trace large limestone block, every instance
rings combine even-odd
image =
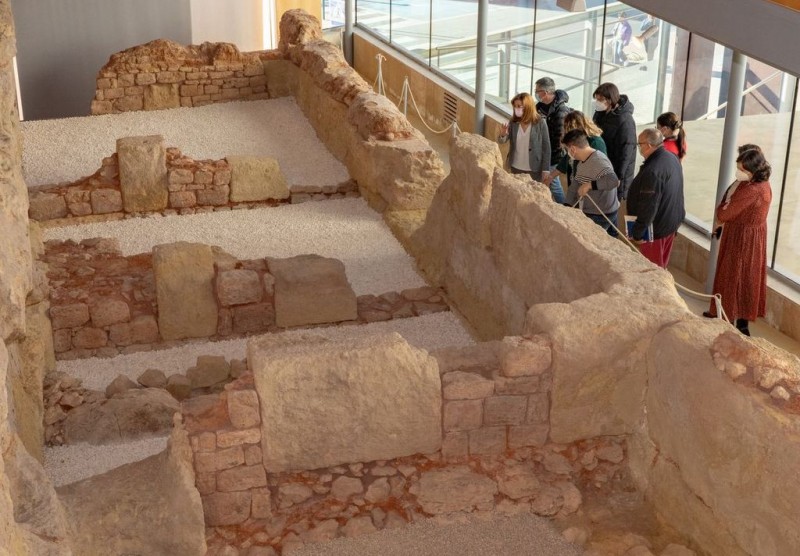
[[[119,165],[119,175],[124,211],[129,212],[142,212],[159,211],[167,208],[168,200],[168,178],[166,162],[166,151],[163,136],[152,136],[126,137],[117,140],[117,150]]]
[[[143,106],[144,110],[156,110],[174,108],[179,108],[180,104],[179,83],[166,83],[164,84],[150,84],[145,86],[143,90]]]
[[[645,354],[652,338],[663,326],[685,319],[693,319],[675,292],[669,274],[658,270],[636,274],[637,286],[622,286],[609,288],[610,293],[599,293],[568,303],[551,303],[535,305],[529,309],[525,326],[525,335],[546,333],[553,341],[553,381],[550,412],[551,438],[554,442],[567,443],[597,436],[631,434],[642,417],[647,381]]]
[[[315,337],[307,337],[288,342],[269,338],[253,339],[248,345],[248,362],[252,363],[257,391],[261,402],[263,460],[268,472],[315,469],[344,463],[391,459],[418,453],[433,453],[441,446],[441,385],[436,361],[425,352],[412,347],[398,334],[392,333],[334,342]]]
[[[648,386],[646,399],[648,436],[660,459],[671,464],[665,469],[650,469],[652,459],[633,459],[632,464],[639,477],[644,477],[654,505],[667,520],[692,536],[708,553],[793,554],[800,545],[800,531],[797,527],[800,508],[800,421],[797,415],[777,407],[767,394],[752,386],[734,383],[729,376],[715,367],[711,353],[714,339],[730,328],[720,323],[695,319],[666,328],[656,335],[647,354]],[[681,497],[664,487],[672,482],[684,487]],[[700,516],[686,515],[686,509],[693,500],[702,500],[703,504],[691,506]],[[789,357],[775,347],[775,360]],[[731,544],[738,546],[737,552],[729,548]]]
[[[169,340],[210,336],[216,333],[217,323],[217,307],[213,288],[214,268],[213,250],[207,245],[181,242],[156,246],[153,252],[153,261],[158,309],[158,325],[163,340]]]
[[[206,553],[205,528],[201,498],[195,486],[191,449],[184,430],[178,427],[172,434],[167,450],[144,460],[122,466],[103,474],[59,488],[58,493],[65,507],[74,532],[74,542],[82,554],[136,554],[194,556]]]
[[[290,192],[285,178],[276,159],[267,157],[245,156],[228,156],[227,160],[231,169],[230,198],[231,202],[242,202],[261,201],[269,199],[284,199],[289,198]]]
[[[431,514],[442,514],[463,511],[470,512],[476,510],[491,510],[494,506],[494,497],[498,492],[498,487],[494,480],[484,475],[476,473],[466,466],[456,467],[429,471],[422,473],[418,485],[413,487],[420,505],[425,512]]]
[[[357,305],[355,293],[347,280],[343,263],[335,259],[326,258],[315,255],[301,255],[286,259],[268,259],[269,269],[275,280],[274,289],[275,310],[277,327],[286,327],[354,320],[357,318]]]

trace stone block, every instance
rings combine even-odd
[[[194,176],[193,172],[191,170],[183,168],[178,168],[176,169],[170,169],[168,176],[168,182],[171,184],[189,184],[193,182]]]
[[[107,344],[107,333],[101,329],[89,327],[85,327],[78,330],[74,335],[72,340],[74,347],[81,349],[94,349],[102,347]]]
[[[526,419],[528,423],[540,423],[547,422],[549,419],[550,404],[548,395],[543,393],[538,394],[531,394],[528,399],[529,399]]]
[[[202,497],[205,522],[208,527],[216,527],[236,525],[242,523],[250,516],[251,504],[252,501],[250,492],[218,492]]]
[[[119,166],[120,184],[124,210],[128,212],[144,212],[159,211],[167,208],[168,200],[168,188],[166,160],[166,152],[163,136],[152,136],[126,137],[117,140],[117,150]]]
[[[511,449],[534,446],[540,447],[545,445],[547,441],[549,432],[549,425],[545,424],[524,425],[513,426],[509,427],[508,434],[508,447]]]
[[[382,460],[420,453],[426,454],[438,451],[441,445],[441,386],[436,362],[423,351],[412,347],[397,333],[334,342],[307,336],[300,339],[286,340],[264,337],[253,340],[248,344],[248,362],[252,368],[261,405],[264,463],[269,472],[318,468],[352,462]]]
[[[259,302],[262,298],[264,290],[257,272],[253,270],[237,269],[218,272],[216,283],[217,296],[222,306],[226,307],[236,305]]]
[[[177,400],[180,401],[187,399],[191,396],[191,381],[183,375],[179,374],[173,374],[168,377],[165,389]]]
[[[246,465],[251,465],[260,464],[263,460],[263,456],[262,451],[260,446],[254,445],[244,446],[245,457],[245,461]],[[260,429],[258,432],[260,438]]]
[[[214,452],[196,452],[194,457],[195,459],[195,468],[198,473],[211,473],[231,469],[244,464],[244,452],[241,446],[234,446],[226,449],[220,449]]]
[[[463,400],[445,401],[443,411],[443,421],[444,431],[464,431],[476,429],[482,425],[483,419],[483,400]]]
[[[187,370],[186,375],[190,380],[193,388],[202,388],[212,386],[228,379],[230,374],[230,366],[224,356],[198,356],[196,366]]]
[[[135,75],[135,80],[136,84],[140,86],[148,85],[152,84],[156,82],[156,76],[151,73],[140,73]]]
[[[144,87],[143,98],[143,106],[144,110],[156,110],[174,108],[180,107],[180,94],[178,84],[174,83],[151,83]]]
[[[54,219],[63,218],[67,216],[68,212],[65,197],[52,193],[35,193],[30,196],[29,216],[32,220],[43,221]]]
[[[272,515],[271,504],[271,495],[268,488],[260,488],[251,491],[252,501],[251,515],[253,519],[270,519]]]
[[[105,214],[119,212],[123,211],[123,205],[121,192],[114,189],[96,189],[91,192],[90,199],[93,214]]]
[[[241,466],[222,471],[217,476],[217,490],[222,492],[239,491],[244,491],[253,488],[263,487],[267,486],[267,480],[265,471],[263,466],[259,465]]]
[[[192,191],[178,191],[169,193],[169,206],[173,208],[183,208],[194,207],[197,203],[196,194]]]
[[[487,455],[500,454],[506,450],[506,427],[500,426],[498,427],[487,427],[469,431],[469,451],[470,455]]]
[[[230,166],[231,173],[230,188],[230,201],[235,202],[261,201],[269,199],[287,199],[291,195],[285,178],[279,167],[277,160],[265,157],[241,156],[230,156],[226,158]]]
[[[213,394],[194,397],[187,400],[182,404],[182,410],[184,418],[186,431],[192,434],[196,434],[209,431],[216,431],[229,428],[230,422],[227,410],[227,405],[221,397]],[[170,379],[174,376],[180,375],[171,375]]]
[[[137,379],[138,383],[145,387],[156,388],[165,388],[167,383],[167,379],[163,371],[156,369],[146,369]]]
[[[227,205],[229,201],[229,186],[216,186],[210,189],[205,189],[196,191],[197,202],[199,205],[210,206],[220,206]]]
[[[116,100],[113,104],[114,108],[120,112],[139,111],[143,109],[143,98],[141,94],[136,95],[125,95]]]
[[[330,323],[357,319],[357,305],[356,296],[346,278],[344,265],[340,261],[315,255],[301,255],[286,259],[268,259],[269,269],[275,280],[274,290],[275,302],[276,324],[281,327],[300,326],[311,324]]]
[[[485,400],[484,405],[484,423],[487,425],[519,425],[525,423],[528,398],[525,396],[493,396]]]
[[[233,331],[241,334],[257,332],[262,332],[266,330],[275,323],[275,315],[273,306],[269,303],[257,303],[257,304],[237,306],[233,308]]]
[[[105,297],[92,299],[89,305],[89,310],[93,326],[97,328],[102,328],[114,324],[126,322],[130,320],[130,308],[126,302],[122,299]]]
[[[261,431],[257,428],[250,429],[218,432],[216,438],[217,446],[221,448],[226,448],[236,446],[251,445],[258,444],[261,440]]]
[[[474,510],[491,510],[494,506],[494,497],[498,492],[497,484],[489,477],[477,473],[465,466],[459,466],[438,470],[426,471],[421,475],[417,488],[417,500],[423,511],[429,514],[443,514],[463,511],[470,512]]]
[[[158,327],[162,338],[168,340],[209,337],[215,334],[217,325],[217,307],[213,289],[214,269],[213,253],[210,246],[199,244],[181,242],[156,246],[153,251],[153,261],[158,309]]]
[[[452,460],[468,456],[469,454],[469,447],[468,432],[449,432],[445,434],[442,445],[442,457],[446,460]]]
[[[83,303],[54,306],[50,308],[50,316],[52,323],[53,330],[68,328],[74,328],[86,324],[90,318],[89,309],[87,305]]]
[[[449,400],[457,400],[482,399],[492,395],[494,392],[494,382],[485,378],[479,374],[459,371],[453,371],[442,376],[443,392],[444,399]]]
[[[54,350],[56,353],[60,353],[68,351],[72,348],[72,337],[71,330],[67,329],[61,329],[59,330],[54,330],[53,334]]]
[[[544,336],[536,336],[530,339],[515,337],[507,337],[503,339],[501,350],[501,366],[502,374],[508,377],[514,377],[538,375],[549,369],[552,361],[550,342]]]
[[[236,390],[229,391],[227,396],[228,410],[231,422],[236,429],[246,429],[258,426],[260,423],[260,413],[259,402],[257,394],[254,390]]]

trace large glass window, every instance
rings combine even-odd
[[[797,100],[793,99],[793,129],[786,159],[785,172],[783,183],[773,178],[771,182],[773,193],[773,203],[770,216],[775,219],[775,226],[771,226],[777,235],[774,251],[773,269],[800,285],[800,114],[797,110]],[[774,156],[770,160],[773,171],[785,161]],[[792,93],[797,94],[797,79],[792,79],[794,86]],[[791,90],[792,86],[785,81],[782,90]],[[788,114],[783,114],[782,118],[787,118]],[[773,254],[770,250],[768,258]],[[770,244],[767,249],[773,249]]]

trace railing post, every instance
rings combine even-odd
[[[483,137],[485,130],[486,67],[488,21],[488,0],[479,0],[478,7],[477,40],[477,59],[475,81],[475,133]]]
[[[355,13],[355,0],[345,0],[345,24],[343,40],[343,50],[346,61],[351,67],[354,66],[353,29],[354,31]]]

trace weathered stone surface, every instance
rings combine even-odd
[[[86,442],[93,444],[102,444],[115,441],[128,440],[165,432],[171,428],[173,415],[180,410],[178,402],[168,393],[160,389],[147,388],[127,390],[100,404],[84,404],[69,412],[65,421],[65,439],[67,443]]]
[[[174,108],[180,108],[180,98],[179,85],[176,83],[153,83],[144,87],[143,92],[143,106],[144,110],[156,110]]]
[[[92,325],[97,328],[102,328],[110,325],[129,321],[131,316],[129,305],[122,299],[110,297],[96,298],[90,300],[89,309]]]
[[[543,336],[536,336],[530,339],[515,337],[507,337],[503,339],[501,354],[502,374],[508,377],[539,375],[550,367],[552,356],[549,342]]]
[[[496,426],[494,427],[486,427],[469,431],[469,449],[470,455],[484,455],[499,454],[505,451],[506,447],[506,427],[502,426]]]
[[[344,266],[340,261],[315,255],[302,255],[286,259],[268,259],[269,269],[275,280],[274,290],[275,302],[276,324],[281,327],[297,326],[353,320],[357,319],[357,304],[356,297],[346,277]]]
[[[257,428],[243,429],[231,431],[221,431],[216,434],[216,443],[218,447],[223,448],[240,445],[251,444],[258,444],[261,440],[261,431]],[[258,463],[262,459],[260,451],[258,457]],[[247,458],[247,449],[244,454]],[[250,459],[253,459],[252,454]]]
[[[74,334],[72,339],[73,347],[81,349],[93,349],[102,347],[107,344],[107,333],[101,329],[89,327],[78,329]]]
[[[337,342],[331,342],[307,337],[282,343],[272,338],[259,338],[248,343],[248,361],[253,371],[261,407],[265,467],[271,472],[295,469],[314,469],[343,463],[389,459],[417,453],[434,453],[441,445],[441,388],[436,362],[425,353],[410,346],[396,333]],[[314,381],[308,380],[309,369],[313,369]]]
[[[133,388],[137,388],[137,384],[124,374],[120,374],[106,386],[105,393],[106,397],[109,398]]]
[[[50,308],[50,313],[53,329],[56,330],[66,328],[73,328],[81,326],[89,321],[90,317],[88,306],[83,303],[77,303],[75,304],[54,306]]]
[[[180,242],[156,246],[153,251],[153,261],[158,309],[158,325],[162,339],[169,340],[212,336],[216,332],[217,322],[217,307],[213,291],[214,263],[212,249],[206,245]]]
[[[348,113],[349,123],[355,126],[362,139],[367,140],[371,138],[383,141],[391,141],[412,138],[416,133],[415,129],[392,101],[385,96],[374,93],[364,93],[354,98],[353,107]]]
[[[471,430],[481,427],[483,420],[483,400],[462,400],[448,401],[444,403],[443,414],[443,427],[445,432],[456,431],[464,431]]]
[[[504,469],[498,478],[498,485],[500,493],[513,499],[517,499],[534,496],[540,490],[540,484],[535,472],[531,466],[523,465],[515,465]]]
[[[693,320],[668,327],[656,334],[647,353],[647,428],[629,450],[630,466],[640,486],[665,518],[682,533],[693,539],[708,552],[721,554],[792,553],[800,543],[795,516],[800,515],[800,484],[785,480],[786,469],[796,469],[800,456],[800,443],[789,440],[800,438],[800,421],[775,406],[767,395],[756,390],[744,389],[715,367],[711,348],[719,335],[729,328],[723,323]]]
[[[508,436],[508,448],[513,449],[529,446],[542,446],[547,442],[549,431],[549,424],[534,424],[532,425],[522,425],[509,427]]]
[[[90,196],[92,212],[95,214],[105,214],[123,211],[123,204],[121,192],[114,189],[96,189],[91,192]]]
[[[370,484],[366,491],[365,498],[367,501],[373,504],[378,504],[388,499],[390,495],[391,489],[388,479],[384,477],[382,477]]]
[[[141,315],[133,318],[130,322],[111,325],[109,328],[109,337],[112,342],[119,346],[125,346],[139,344],[149,344],[159,342],[159,333],[158,324],[155,317],[151,315]]]
[[[196,366],[187,370],[186,375],[191,382],[193,388],[201,388],[210,386],[219,383],[228,379],[230,374],[230,365],[226,360],[224,356],[206,356],[197,357]]]
[[[235,202],[261,201],[269,199],[284,199],[289,198],[290,192],[285,178],[276,159],[265,157],[243,156],[229,156],[225,159],[229,162],[231,172],[230,189],[230,201]]]
[[[442,376],[443,392],[443,397],[448,400],[459,400],[482,399],[492,395],[494,391],[494,382],[478,374],[458,371],[453,371]]]
[[[231,422],[236,429],[245,429],[258,426],[260,423],[260,412],[258,396],[254,390],[242,390],[238,391],[229,391],[227,395],[228,410]]]
[[[353,495],[364,493],[364,488],[360,479],[346,476],[339,476],[333,482],[331,488],[331,495],[335,498],[339,500],[345,501]]]
[[[460,511],[485,510],[493,509],[494,503],[494,496],[498,491],[496,483],[488,477],[475,473],[464,465],[440,470],[429,471],[422,473],[417,488],[417,501],[425,512],[431,514],[440,514]]]
[[[185,421],[185,425],[189,434],[195,434],[210,431],[225,429],[229,427],[230,421],[228,413],[228,407],[223,397],[215,394],[197,396],[185,401],[182,405],[182,411]]]
[[[251,505],[251,492],[243,491],[245,492],[217,492],[203,497],[202,501],[206,525],[210,527],[214,527],[234,525],[244,522],[250,515]]]
[[[190,397],[192,388],[190,380],[186,376],[179,374],[174,374],[167,377],[166,389],[177,401],[181,401]]]
[[[195,466],[198,473],[213,473],[238,467],[245,463],[244,456],[244,452],[241,446],[234,446],[225,449],[221,449],[213,452],[197,452],[195,455]]]
[[[117,150],[119,165],[120,184],[124,209],[128,212],[140,212],[159,211],[167,208],[168,200],[166,153],[163,136],[142,136],[121,138],[117,140]]]
[[[66,217],[68,213],[66,203],[64,197],[53,193],[39,193],[31,195],[29,213],[31,219],[41,221],[62,218]]]
[[[252,488],[263,487],[267,485],[267,480],[265,471],[263,466],[259,465],[245,466],[247,465],[221,471],[217,476],[217,490],[223,492],[248,490]]]
[[[360,516],[350,519],[342,528],[342,535],[349,538],[356,537],[371,533],[378,531],[373,524],[371,516]]]
[[[527,396],[493,396],[486,399],[484,403],[484,423],[487,425],[520,425],[525,421],[528,401]]]
[[[454,460],[459,458],[466,457],[469,453],[469,438],[467,432],[446,432],[442,444],[442,457],[446,460]]]
[[[151,457],[58,489],[74,532],[73,543],[85,554],[167,554],[179,556],[191,556],[206,553],[203,505],[194,484],[191,448],[184,432],[178,427],[173,433],[166,451]]]
[[[282,484],[279,488],[279,502],[282,509],[305,501],[313,496],[313,491],[306,485],[295,483],[290,483],[288,484]]]
[[[138,376],[137,382],[145,387],[152,388],[165,388],[167,384],[167,379],[163,371],[156,369],[148,369]]]
[[[217,295],[221,305],[226,307],[234,305],[259,302],[262,298],[264,290],[257,272],[253,270],[239,269],[234,269],[220,272],[217,277],[216,287]]]

